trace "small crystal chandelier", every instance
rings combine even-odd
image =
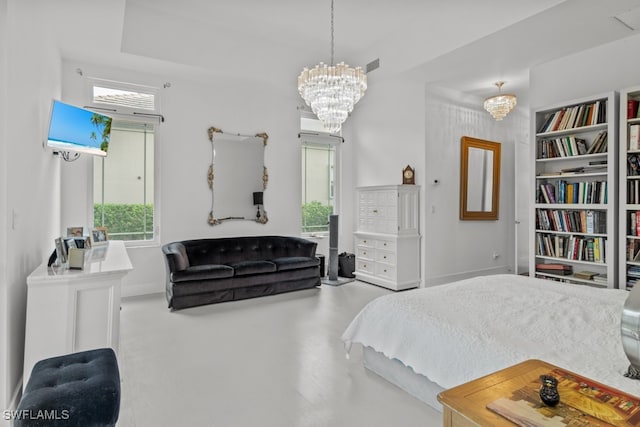
[[[304,68],[298,77],[298,91],[307,104],[329,132],[336,132],[340,130],[341,126],[362,96],[367,88],[367,76],[361,67],[351,68],[342,61],[334,66],[334,1],[331,0],[331,62],[329,66],[321,62],[312,69]]]
[[[516,96],[512,94],[504,94],[500,93],[501,88],[505,82],[500,81],[495,83],[498,88],[499,93],[497,95],[486,98],[484,102],[484,107],[493,117],[497,121],[502,120],[516,106],[517,100]]]

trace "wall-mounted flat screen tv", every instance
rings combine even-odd
[[[47,145],[55,150],[90,154],[101,156],[107,156],[112,121],[110,117],[55,100],[52,103]]]

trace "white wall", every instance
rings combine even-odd
[[[0,115],[3,130],[0,136],[1,177],[0,184],[0,225],[3,229],[0,233],[0,294],[3,306],[0,312],[0,336],[3,340],[0,349],[0,376],[2,383],[0,407],[9,408],[14,403],[21,385],[27,288],[26,281],[28,274],[47,258],[53,247],[53,238],[59,234],[59,184],[59,160],[43,149],[43,140],[51,98],[60,93],[60,61],[58,51],[47,40],[47,23],[40,19],[34,4],[17,0],[1,0],[0,5],[0,31],[2,43],[0,49],[2,104]]]
[[[158,126],[156,141],[158,145],[159,224],[162,243],[187,239],[249,235],[299,235],[301,224],[301,176],[299,130],[299,115],[296,107],[301,101],[293,85],[290,92],[252,81],[211,78],[207,79],[177,80],[169,77],[87,64],[64,62],[63,67],[63,101],[84,106],[87,76],[159,87],[166,81],[171,81],[171,88],[161,90],[162,113],[167,120]],[[211,125],[228,132],[248,134],[266,131],[270,137],[265,152],[265,161],[269,174],[268,187],[264,194],[265,207],[270,221],[265,225],[244,221],[230,221],[213,227],[206,224],[211,202],[211,196],[206,179],[211,156],[211,148],[206,131]],[[62,227],[73,225],[87,225],[87,214],[89,210],[90,158],[83,156],[76,162],[62,164],[63,187],[62,194]],[[165,267],[160,247],[129,249],[134,270],[125,277],[123,296],[146,292],[160,292],[164,290]],[[76,68],[82,68],[84,77],[75,72]]]
[[[614,90],[618,90],[640,84],[640,77],[638,71],[640,67],[640,58],[637,54],[640,47],[640,34],[590,49],[533,67],[530,72],[530,104],[533,110],[579,98]]]
[[[375,72],[369,76],[369,87],[364,97],[356,106],[344,129],[346,141],[344,145],[353,151],[350,164],[346,167],[352,172],[352,183],[343,182],[346,200],[343,205],[346,212],[352,213],[348,223],[351,228],[343,233],[343,239],[349,238],[348,247],[353,248],[353,233],[356,229],[356,218],[354,212],[356,204],[355,187],[366,186],[402,184],[402,170],[409,164],[415,169],[416,185],[421,185],[420,200],[424,200],[425,181],[426,175],[424,137],[424,99],[423,86],[419,81],[403,76],[396,78],[377,81]],[[422,247],[427,238],[425,231],[424,212],[420,212],[420,231],[422,235]],[[424,256],[422,256],[421,276],[424,280]]]
[[[421,82],[408,76],[376,82],[372,73],[370,88],[348,123],[347,142],[353,141],[353,187],[401,183],[401,171],[408,163],[416,169],[416,184],[421,185],[421,225],[422,243],[421,256],[422,284],[428,286],[480,274],[513,271],[515,260],[514,226],[515,216],[514,144],[517,140],[526,144],[528,137],[528,113],[517,110],[501,122],[495,122],[488,113],[481,108],[482,100],[466,97],[462,94],[433,87],[426,90]],[[459,221],[460,138],[464,135],[502,142],[502,155],[500,205],[499,221]],[[527,183],[525,174],[521,184],[525,188]],[[350,211],[356,203],[352,195]],[[499,255],[496,260],[492,256],[494,250]],[[357,225],[352,221],[353,230]]]
[[[515,143],[528,139],[528,116],[517,109],[501,121],[495,121],[482,107],[482,99],[468,96],[457,92],[434,87],[426,87],[425,138],[427,171],[424,210],[426,217],[426,270],[425,281],[427,285],[434,285],[477,275],[510,272],[514,272],[515,242],[515,206],[514,199],[516,187],[514,171],[515,157]],[[469,136],[501,143],[501,167],[499,217],[498,221],[463,221],[459,219],[460,161],[461,136]],[[499,257],[493,257],[494,251]]]

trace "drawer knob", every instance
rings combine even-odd
[[[384,270],[385,274],[387,271],[385,268]]]
[[[387,246],[387,243],[384,243],[383,246]]]
[[[378,213],[378,211],[379,210],[375,209],[374,208],[373,213]]]
[[[364,264],[364,268],[367,268],[367,266],[368,265]]]
[[[386,255],[382,258],[387,259],[387,256]]]
[[[367,254],[366,250],[364,253],[363,251],[363,255],[367,255]]]

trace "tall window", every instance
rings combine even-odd
[[[157,123],[150,119],[143,119],[144,115],[134,116],[129,113],[142,110],[145,114],[155,110],[155,94],[136,91],[125,87],[125,90],[93,86],[93,105],[105,108],[107,104],[117,110],[113,118],[107,157],[94,157],[93,180],[93,222],[95,227],[108,227],[109,239],[131,241],[152,241],[156,239],[155,222],[155,197],[156,193],[154,176],[155,152],[155,142]]]
[[[109,238],[116,240],[154,240],[154,146],[155,132],[153,124],[132,122],[114,119],[112,123],[110,142],[107,157],[94,157],[94,189],[93,193],[94,203],[94,226],[104,226],[108,228]]]
[[[317,123],[317,119],[302,118],[301,123],[302,131],[300,135],[302,144],[302,156],[301,160],[302,170],[302,233],[323,233],[328,232],[328,216],[337,210],[336,202],[337,198],[337,145],[342,139],[334,135],[330,135],[321,131],[322,127]]]

